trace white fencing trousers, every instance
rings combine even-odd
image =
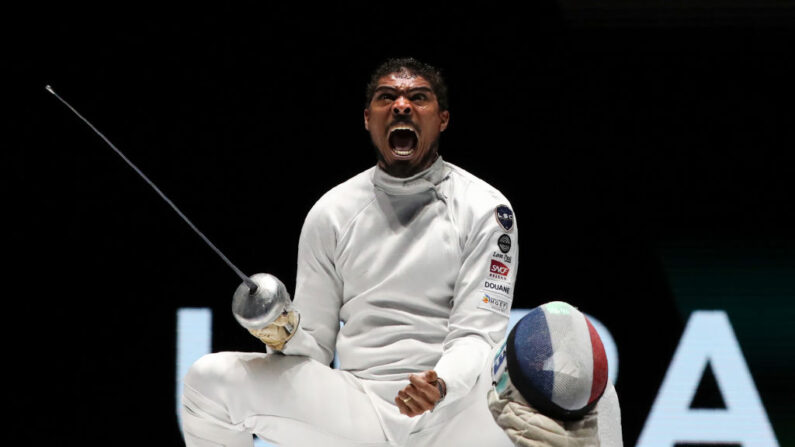
[[[307,357],[257,353],[224,352],[205,355],[192,365],[184,380],[183,409],[183,429],[188,447],[200,446],[249,447],[253,445],[252,433],[274,444],[288,446],[321,446],[385,445],[386,439],[369,398],[351,374],[333,369]],[[195,442],[195,438],[203,439],[211,443]]]
[[[359,380],[348,372],[333,369],[307,357],[257,353],[222,352],[204,356],[191,367],[184,380],[182,417],[185,440],[188,447],[249,447],[253,445],[252,432],[268,442],[285,447],[321,446],[328,447],[396,447],[387,438],[372,402]],[[490,384],[480,381],[472,398],[483,402],[462,407],[455,413],[439,410],[439,414],[425,414],[416,432],[409,435],[405,445],[416,446],[436,446],[440,445],[506,447],[512,446],[510,440],[494,422],[487,407],[486,392]],[[407,423],[421,418],[406,418]],[[476,399],[479,393],[483,399]]]

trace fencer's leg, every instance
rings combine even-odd
[[[189,410],[183,405],[182,412],[183,436],[187,447],[250,447],[254,444],[252,434],[244,431],[231,430],[220,425],[217,425],[207,418],[202,418],[194,414],[193,411]]]
[[[445,446],[470,447],[514,447],[514,444],[501,428],[495,422],[489,410],[486,394],[491,385],[490,372],[481,376],[470,395],[463,397],[459,403],[452,404],[455,408],[443,408],[435,412],[424,415],[428,420],[426,426],[411,435],[408,444],[414,447],[430,447]]]
[[[596,408],[598,420],[598,428],[601,447],[622,447],[623,443],[620,406],[616,391],[612,383],[608,381],[607,386]]]
[[[238,382],[240,373],[235,357],[226,353],[205,355],[192,366],[185,378],[181,411],[183,434],[187,447],[253,447],[252,434],[244,429],[243,425],[232,420],[222,400],[209,397],[217,393],[234,392],[247,392],[247,390],[222,390],[228,387],[234,387],[234,382]]]
[[[274,444],[294,446],[330,446],[381,445],[386,439],[371,402],[358,380],[348,373],[336,370],[306,357],[273,354],[225,352],[207,355],[195,362],[184,379],[183,408],[183,425],[189,447],[199,447],[220,445],[234,447],[251,446],[251,432]],[[211,444],[194,443],[194,437]]]

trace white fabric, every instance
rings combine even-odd
[[[499,395],[493,387],[489,388],[487,399],[490,412],[495,421],[516,445],[526,447],[555,447],[560,446],[577,447],[582,446],[623,447],[623,438],[621,424],[621,415],[618,397],[612,382],[608,381],[604,392],[594,409],[581,421],[567,422],[559,421],[543,415],[528,404],[508,378],[503,390]]]
[[[510,307],[501,313],[480,307],[486,280],[504,287],[501,296],[510,304],[518,260],[518,240],[515,222],[509,233],[501,228],[494,213],[497,206],[510,204],[495,188],[439,158],[429,170],[407,179],[394,178],[374,167],[327,192],[308,213],[299,243],[298,267],[294,305],[303,317],[297,333],[282,352],[309,356],[323,363],[330,363],[336,348],[340,368],[364,379],[374,379],[364,387],[376,397],[378,413],[390,438],[401,443],[409,430],[393,403],[397,390],[405,386],[408,374],[433,369],[446,381],[448,395],[439,407],[449,405],[469,393],[495,345],[504,338]],[[497,239],[506,232],[512,239],[508,272],[504,279],[490,278],[491,261],[499,251]],[[346,323],[338,334],[339,321]]]
[[[623,447],[623,440],[621,420],[621,412],[617,394],[613,384],[608,380],[606,388],[596,407],[598,419],[599,435],[602,447]]]
[[[298,330],[280,354],[269,358],[234,354],[238,360],[213,355],[193,367],[185,381],[185,409],[231,431],[254,431],[272,442],[299,445],[335,445],[333,440],[310,441],[318,436],[335,437],[344,444],[389,442],[393,445],[439,445],[438,433],[460,438],[458,445],[499,445],[508,439],[489,417],[484,390],[473,391],[481,373],[489,366],[493,348],[505,338],[518,260],[518,242],[516,224],[508,231],[500,227],[495,214],[496,206],[510,204],[495,188],[439,158],[429,170],[407,179],[394,178],[377,168],[371,168],[326,193],[308,213],[299,241],[298,266],[294,307],[302,314]],[[447,384],[447,396],[434,411],[413,419],[400,414],[392,399],[408,382],[408,374],[434,369]],[[201,370],[215,370],[215,363],[239,364],[235,379]],[[502,253],[496,240],[505,233],[512,238],[509,253]],[[508,272],[491,273],[493,259],[508,267]],[[327,368],[336,350],[342,372]],[[470,444],[475,438],[486,443]]]
[[[183,429],[188,447],[252,447],[252,432],[272,444],[290,447],[393,447],[400,445],[416,447],[450,445],[465,447],[511,447],[512,443],[499,427],[491,421],[485,396],[490,383],[486,380],[477,381],[475,390],[457,403],[413,419],[403,416],[403,421],[413,426],[404,444],[390,443],[382,430],[371,400],[363,390],[362,381],[349,373],[331,368],[306,357],[273,354],[224,352],[206,355],[194,364],[186,377],[183,401]]]
[[[523,447],[600,447],[596,414],[592,412],[587,414],[584,418],[576,421],[559,421],[546,416],[527,404],[500,397],[494,389],[488,391],[489,407],[496,422],[505,432],[515,445]]]
[[[386,445],[386,439],[369,398],[355,378],[347,372],[335,370],[306,357],[272,354],[223,352],[204,356],[192,366],[184,381],[183,415],[193,415],[203,420],[199,422],[192,418],[183,419],[184,431],[190,435],[230,447],[252,446],[252,432],[270,442],[286,446],[319,446],[340,447],[358,445]],[[248,444],[241,444],[240,438],[245,438]],[[208,426],[218,430],[207,430]]]

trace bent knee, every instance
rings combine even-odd
[[[243,361],[244,353],[232,352],[218,352],[204,355],[191,365],[184,379],[185,384],[199,391],[205,390],[209,387],[215,388],[220,385],[233,383],[244,379],[246,374],[246,368]]]

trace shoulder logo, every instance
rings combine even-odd
[[[481,299],[481,303],[476,307],[479,309],[483,309],[509,317],[510,313],[511,302],[509,299],[496,295],[492,295],[484,293],[483,297]]]
[[[501,281],[495,281],[486,278],[482,284],[482,292],[496,292],[502,294],[506,296],[511,296],[511,287],[510,283]]]
[[[513,228],[514,222],[514,216],[512,210],[508,206],[504,205],[500,205],[495,208],[495,216],[497,220],[500,225],[506,232],[510,232]]]
[[[504,234],[499,237],[498,242],[498,246],[501,252],[503,253],[507,253],[510,251],[512,244],[511,237],[506,234]]]
[[[510,270],[506,265],[492,258],[490,269],[490,276],[494,278],[502,279],[506,278]]]

